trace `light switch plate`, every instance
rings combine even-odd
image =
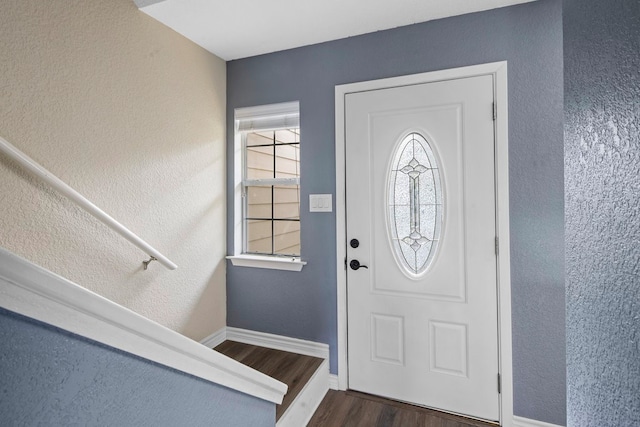
[[[310,194],[309,197],[310,212],[332,212],[332,194]]]

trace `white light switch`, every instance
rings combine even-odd
[[[332,212],[332,194],[310,194],[309,196],[310,208],[310,212]]]

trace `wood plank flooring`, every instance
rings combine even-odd
[[[495,427],[496,425],[436,411],[353,391],[339,391],[329,390],[307,427]],[[276,420],[278,420],[317,370],[323,359],[276,350],[230,341],[226,341],[213,349],[286,384],[289,388],[281,405],[276,406]]]
[[[496,425],[423,408],[353,391],[341,391],[329,390],[327,394],[309,423],[308,427],[455,427],[495,427]]]
[[[282,404],[276,406],[276,420],[278,420],[310,379],[323,361],[323,359],[250,345],[231,341],[225,341],[213,349],[219,352],[284,383],[289,387]]]

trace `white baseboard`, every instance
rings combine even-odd
[[[201,340],[200,343],[205,346],[209,348],[213,348],[217,346],[226,340],[227,336],[226,327],[224,327],[219,330]]]
[[[523,417],[513,416],[513,427],[564,427],[557,425],[535,420],[528,419]]]
[[[329,389],[335,390],[339,390],[339,385],[338,376],[333,374],[330,374],[329,377]]]
[[[229,340],[273,349],[316,357],[329,360],[329,346],[325,344],[260,332],[231,327],[226,327],[226,339]]]
[[[312,417],[328,391],[329,375],[329,364],[327,359],[325,359],[291,405],[280,418],[276,424],[276,427],[295,427],[306,426]]]

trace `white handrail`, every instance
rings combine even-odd
[[[171,261],[157,250],[139,237],[72,188],[0,136],[0,150],[19,163],[31,172],[46,182],[93,216],[115,231],[136,246],[170,270],[175,270],[178,266]]]

